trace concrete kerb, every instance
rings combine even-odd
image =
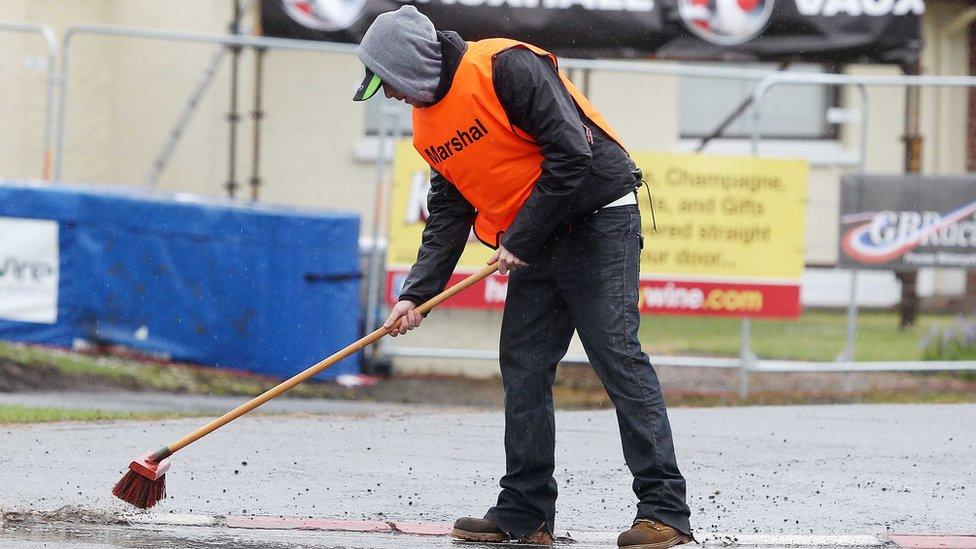
[[[289,516],[251,515],[220,515],[148,512],[118,515],[108,523],[137,527],[223,527],[233,529],[287,530],[396,534],[443,537],[450,535],[451,524],[435,522],[413,522],[390,520],[350,520]],[[765,534],[698,533],[696,537],[701,545],[715,547],[856,547],[860,548],[883,547],[946,547],[958,549],[976,549],[976,535],[937,535],[929,536],[900,534],[896,535],[876,534],[807,535]],[[615,546],[618,531],[605,531],[570,530],[557,532],[557,537],[570,541]],[[0,514],[0,528],[7,518],[13,517],[8,522],[44,522],[46,518],[60,516],[59,512],[46,513],[35,511],[10,511]],[[934,540],[941,545],[929,545]],[[69,517],[61,522],[72,522]],[[73,522],[91,522],[85,520]]]

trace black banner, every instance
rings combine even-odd
[[[265,36],[358,43],[376,15],[412,3],[442,30],[457,30],[466,41],[502,36],[530,42],[565,56],[588,57],[655,57],[659,58],[760,61],[810,61],[830,63],[856,62],[914,64],[921,50],[921,18],[926,0],[408,0],[262,0],[261,23]]]
[[[949,267],[976,270],[976,177],[864,176],[846,176],[841,179],[840,265],[901,270],[912,270],[922,267]]]

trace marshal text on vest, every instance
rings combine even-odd
[[[452,137],[441,145],[432,145],[424,149],[424,153],[433,164],[437,164],[450,157],[455,153],[460,153],[468,146],[484,137],[489,131],[477,117],[467,131],[456,130],[456,136]]]

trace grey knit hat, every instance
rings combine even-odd
[[[366,100],[378,91],[381,82],[385,82],[409,98],[426,103],[432,103],[440,81],[441,71],[441,48],[433,23],[412,5],[406,5],[395,11],[380,14],[368,29],[356,51],[357,55],[366,67],[366,76],[353,98],[359,101]]]

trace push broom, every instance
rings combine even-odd
[[[141,509],[148,509],[165,497],[165,474],[170,466],[169,457],[183,448],[280,395],[380,339],[390,331],[381,327],[325,359],[172,443],[130,463],[129,469],[114,487],[113,495]],[[419,314],[425,314],[441,303],[495,272],[499,265],[495,263],[468,277],[417,307]]]

